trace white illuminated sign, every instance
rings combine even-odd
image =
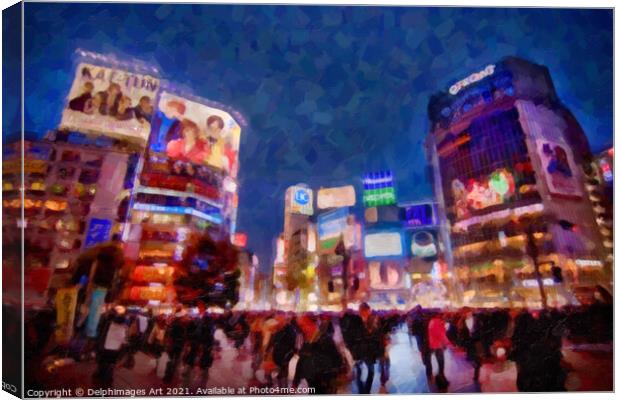
[[[449,94],[455,95],[462,89],[467,86],[471,84],[481,80],[488,76],[492,75],[494,73],[495,65],[488,65],[484,70],[474,73],[470,75],[466,78],[456,83],[449,88]]]
[[[582,259],[578,259],[574,262],[579,266],[583,266],[602,267],[603,265],[601,261],[595,260]]]
[[[364,249],[366,257],[380,257],[399,256],[403,254],[403,246],[401,234],[398,232],[383,232],[368,234],[364,237]]]
[[[340,187],[319,189],[317,196],[317,206],[319,209],[334,208],[354,206],[355,204],[355,191],[352,185]]]

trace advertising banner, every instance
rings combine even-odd
[[[60,127],[64,129],[86,132],[92,132],[130,140],[141,143],[146,143],[151,129],[150,123],[153,110],[153,104],[160,87],[159,79],[151,76],[133,73],[126,70],[111,68],[85,63],[80,63],[75,72],[75,76],[68,97],[67,106],[63,112]]]
[[[99,243],[106,242],[109,238],[112,225],[111,220],[104,219],[92,218],[90,222],[88,227],[84,244],[84,247],[87,248],[91,247]]]
[[[96,288],[92,293],[90,306],[86,324],[86,334],[89,338],[93,338],[97,337],[97,330],[100,318],[103,312],[103,307],[105,302],[105,298],[107,293],[107,289],[103,288]]]
[[[317,196],[317,207],[320,209],[332,208],[349,207],[354,206],[356,201],[355,196],[355,190],[353,186],[349,185],[348,186],[329,188],[324,188],[319,190]]]
[[[396,204],[396,196],[394,186],[393,176],[391,171],[379,171],[364,174],[363,183],[364,188],[363,197],[363,202],[365,207],[372,207]]]
[[[438,252],[438,247],[436,235],[433,231],[427,230],[416,230],[409,232],[408,238],[408,242],[410,254],[412,258],[419,258],[427,262],[433,262],[437,260]]]
[[[349,213],[349,208],[342,208],[319,215],[317,219],[317,227],[319,242],[319,249],[323,252],[331,250],[335,248],[341,235],[344,237],[345,231],[347,228]]]
[[[436,222],[435,215],[436,213],[434,204],[430,203],[425,204],[419,204],[407,206],[404,209],[404,220],[406,225],[412,227],[416,227],[434,225]]]
[[[368,271],[369,269],[369,286],[373,289],[385,290],[386,289],[398,289],[404,286],[403,278],[404,274],[403,268],[396,262],[385,261],[381,262],[377,261],[373,261],[369,263]]]
[[[364,248],[365,258],[370,259],[390,258],[399,257],[404,254],[404,243],[402,231],[396,230],[386,231],[367,233],[364,237]]]
[[[71,287],[69,288],[61,288],[57,290],[56,297],[57,316],[55,337],[57,343],[68,343],[73,334],[75,314],[77,303],[77,299],[78,291],[77,287]]]
[[[574,162],[574,159],[570,150],[567,146],[545,140],[537,140],[537,147],[539,156],[542,164],[542,168],[549,191],[553,194],[574,197],[582,197],[583,194],[580,187],[576,174],[577,169]]]
[[[227,112],[163,91],[158,102],[157,109],[152,119],[149,146],[151,152],[162,154],[171,159],[198,165],[207,165],[225,171],[234,178],[238,170],[238,153],[240,142],[241,127]]]
[[[293,213],[308,215],[313,215],[313,194],[311,189],[301,186],[291,186],[287,191],[287,207],[290,212]]]
[[[502,204],[515,195],[515,183],[513,175],[509,170],[502,168],[495,171],[489,175],[477,180],[472,178],[465,182],[458,179],[452,180],[452,193],[454,197],[457,218],[465,218],[470,216],[472,210],[478,210],[497,205]]]

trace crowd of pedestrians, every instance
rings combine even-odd
[[[373,310],[364,302],[357,311],[350,310],[344,313],[296,313],[279,311],[210,313],[202,309],[192,314],[179,306],[174,313],[154,315],[143,312],[128,311],[122,306],[112,307],[102,315],[96,341],[84,350],[95,354],[97,367],[93,376],[93,386],[111,388],[115,365],[134,368],[136,352],[143,352],[156,360],[153,372],[165,384],[199,382],[205,385],[209,379],[209,371],[224,342],[231,349],[236,348],[237,362],[250,357],[253,374],[252,384],[259,386],[296,387],[303,385],[313,388],[317,394],[336,393],[340,388],[353,382],[359,394],[370,394],[377,374],[382,392],[390,378],[390,340],[395,330],[406,327],[418,350],[430,388],[439,391],[449,391],[450,382],[445,372],[446,349],[463,351],[473,368],[472,382],[479,387],[480,371],[484,363],[512,360],[516,365],[518,390],[527,392],[564,391],[568,367],[562,356],[562,338],[580,330],[578,314],[608,316],[608,308],[534,310],[494,309],[462,309],[450,312],[416,307],[407,312]],[[438,368],[433,370],[433,357]]]

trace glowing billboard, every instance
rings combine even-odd
[[[482,179],[470,179],[464,183],[458,179],[452,180],[452,193],[454,197],[457,218],[465,218],[470,216],[470,211],[483,209],[488,207],[505,203],[507,199],[511,198],[515,193],[515,182],[512,173],[506,169],[502,168],[495,171]]]
[[[393,180],[393,176],[391,171],[378,171],[378,172],[365,173],[363,180],[364,189],[363,196],[363,202],[365,207],[371,207],[395,204],[396,202],[396,198]]]
[[[538,140],[537,145],[538,153],[540,157],[545,178],[549,192],[553,194],[574,197],[582,197],[582,192],[576,174],[577,169],[571,152],[567,146],[544,140]]]
[[[289,212],[294,213],[308,215],[313,215],[313,194],[312,190],[306,187],[297,185],[289,188],[286,193],[286,208]]]
[[[349,185],[348,186],[329,188],[323,188],[318,191],[317,198],[317,208],[322,209],[332,208],[349,207],[354,206],[356,201],[355,196],[355,191],[353,186]]]
[[[171,159],[178,160],[199,165],[208,165],[226,172],[235,178],[238,170],[238,152],[240,141],[241,127],[227,112],[163,91],[160,96],[156,111],[152,119],[149,146],[151,152],[164,154]]]
[[[152,105],[161,85],[159,79],[148,75],[139,74],[116,68],[111,68],[83,62],[78,65],[69,94],[66,107],[62,114],[60,128],[76,131],[97,133],[144,143],[148,139],[151,129]]]
[[[341,208],[319,215],[317,219],[317,227],[319,243],[319,247],[321,251],[327,251],[335,249],[336,246],[341,236],[345,237],[345,232],[350,221],[349,216],[349,208]]]
[[[364,237],[364,254],[367,259],[398,257],[402,256],[404,253],[404,240],[402,232],[398,230],[391,230],[393,231],[370,232],[366,233]]]

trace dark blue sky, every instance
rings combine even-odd
[[[283,222],[283,194],[287,186],[303,181],[314,187],[354,183],[359,190],[361,173],[370,170],[392,168],[397,179],[397,193],[400,201],[415,200],[432,195],[425,177],[422,144],[428,128],[426,110],[430,94],[507,55],[516,55],[548,66],[560,97],[574,113],[588,135],[593,151],[612,145],[612,10],[508,9],[258,6],[26,3],[25,28],[25,118],[26,130],[42,133],[56,126],[72,79],[73,51],[78,47],[97,52],[126,54],[156,65],[166,78],[192,88],[196,95],[229,104],[244,114],[250,125],[242,135],[239,228],[249,233],[249,246],[257,250],[264,266],[270,262],[272,239],[281,231]],[[15,131],[19,125],[5,115],[2,134]],[[11,103],[4,108],[11,113]]]

